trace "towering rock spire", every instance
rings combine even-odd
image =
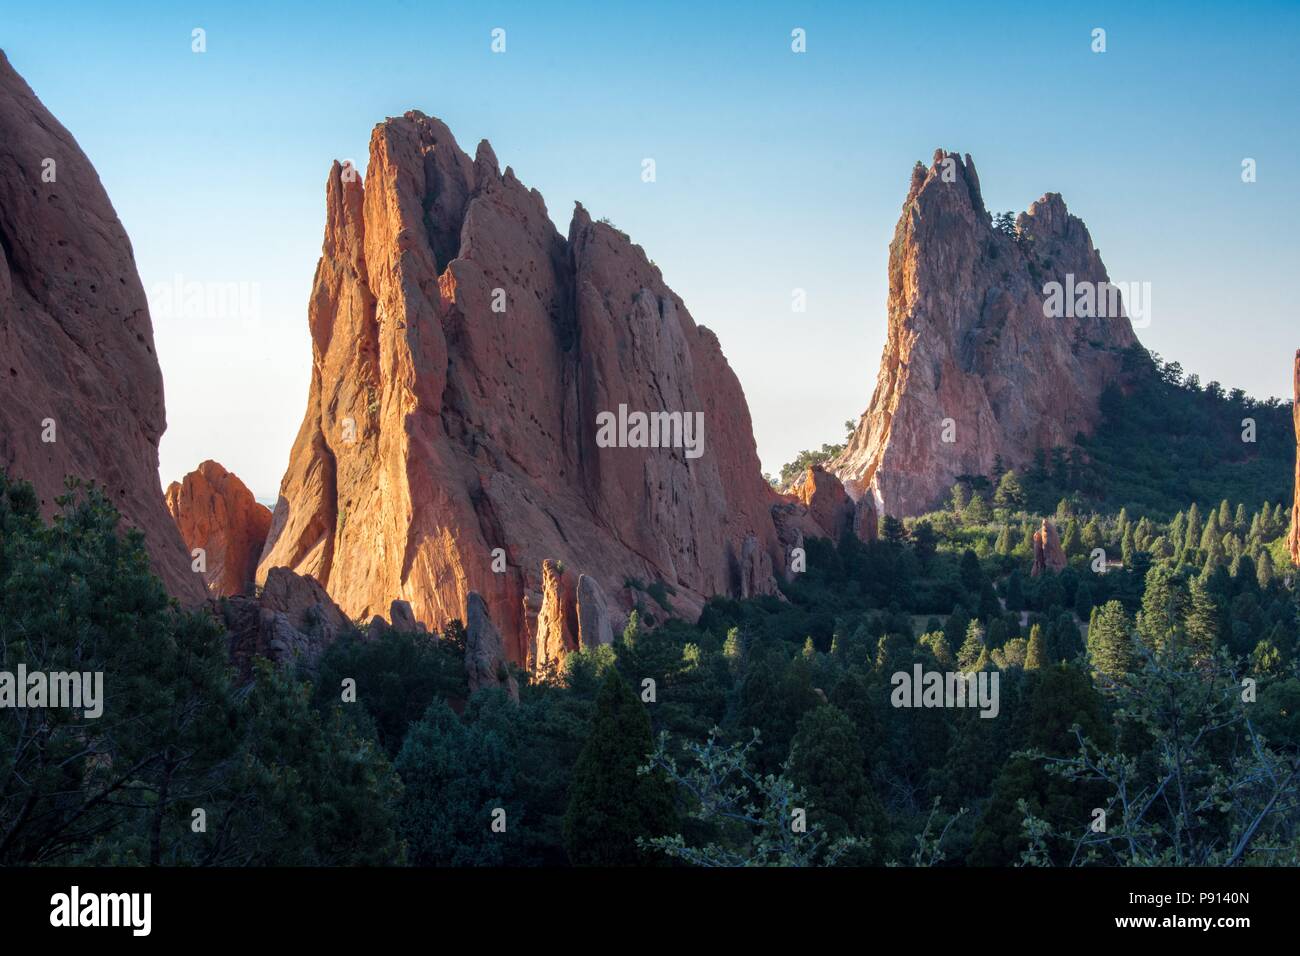
[[[577,207],[566,238],[556,232],[539,192],[526,188],[483,142],[472,161],[438,120],[413,111],[375,127],[364,185],[355,170],[335,165],[327,181],[327,225],[308,315],[313,343],[313,370],[307,410],[289,461],[258,575],[282,565],[317,578],[351,617],[367,617],[401,597],[432,628],[465,616],[468,594],[477,592],[515,663],[550,659],[575,645],[567,582],[585,574],[608,596],[614,628],[644,587],[655,585],[676,612],[692,618],[714,594],[771,593],[784,556],[771,511],[778,498],[762,479],[745,398],[712,333],[697,324],[642,251],[621,232]],[[632,415],[668,413],[649,429],[624,426]]]
[[[128,237],[94,169],[69,132],[47,111],[0,51],[0,469],[34,484],[45,513],[51,513],[69,475],[99,483],[124,517],[124,524],[141,529],[154,565],[171,594],[187,602],[201,602],[204,590],[164,504],[158,473],[158,444],[166,426],[162,377],[154,347],[150,315]]]
[[[972,159],[938,150],[929,169],[917,163],[890,249],[887,340],[871,402],[843,453],[829,465],[855,496],[870,492],[884,513],[904,517],[932,508],[960,474],[991,475],[998,455],[1008,467],[1024,465],[1038,448],[1073,444],[1076,434],[1096,426],[1099,394],[1120,368],[1121,353],[1137,343],[1130,323],[1114,298],[1097,307],[1096,292],[1109,298],[1108,275],[1082,221],[1068,213],[1060,195],[1049,192],[1016,218],[1015,229],[995,228],[984,202]],[[1073,295],[1091,289],[1092,306]]]

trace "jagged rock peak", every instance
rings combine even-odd
[[[226,596],[243,593],[251,588],[271,521],[271,511],[256,501],[252,493],[239,478],[215,461],[206,460],[180,481],[171,483],[164,494],[167,507],[192,558],[191,569],[197,562],[208,593],[215,596]]]
[[[1009,467],[1024,467],[1038,448],[1073,445],[1077,434],[1090,432],[1100,418],[1099,399],[1103,387],[1119,377],[1124,352],[1138,343],[1121,305],[1108,315],[1059,308],[1060,289],[1110,290],[1109,277],[1083,222],[1069,213],[1059,194],[1047,193],[1017,218],[1017,228],[997,227],[985,208],[973,160],[940,150],[929,168],[915,168],[890,249],[887,338],[870,404],[844,451],[827,466],[849,487],[871,496],[880,514],[916,515],[936,506],[959,475],[991,475],[999,457]]]
[[[480,594],[513,662],[552,661],[575,646],[568,578],[543,570],[547,560],[591,578],[626,605],[626,580],[665,583],[675,612],[693,618],[711,595],[774,592],[773,563],[783,555],[770,508],[777,498],[762,479],[745,398],[712,333],[695,324],[685,306],[629,237],[576,207],[566,238],[555,230],[539,192],[526,188],[483,142],[471,161],[441,122],[413,111],[375,126],[364,183],[335,166],[328,179],[326,236],[308,311],[314,354],[308,407],[290,457],[258,575],[282,565],[319,579],[347,614],[364,619],[397,598],[409,601],[416,618],[435,630],[466,614],[469,592]],[[635,442],[626,428],[612,444],[598,439],[597,417],[628,412],[664,416],[668,447]],[[613,619],[631,608],[610,608]]]

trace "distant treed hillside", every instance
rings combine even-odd
[[[1126,387],[1112,386],[1101,397],[1102,423],[1092,436],[1080,438],[1082,464],[1067,476],[1067,488],[1103,510],[1115,511],[1123,507],[1154,517],[1168,517],[1193,500],[1206,509],[1225,499],[1252,503],[1289,503],[1296,447],[1289,403],[1272,398],[1262,402],[1246,396],[1240,388],[1226,392],[1217,381],[1202,385],[1195,374],[1187,374],[1177,362],[1162,363],[1158,355],[1135,350],[1126,363]],[[1045,481],[1041,468],[1029,474],[1030,493],[1045,491],[1049,508],[1060,498],[1059,470]]]

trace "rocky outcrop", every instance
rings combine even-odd
[[[253,495],[238,477],[214,461],[208,459],[178,482],[170,483],[165,494],[166,505],[191,556],[198,550],[203,553],[193,561],[201,560],[202,576],[209,593],[218,597],[246,593],[252,586],[271,520],[271,511],[256,501]]]
[[[579,576],[576,595],[578,628],[578,640],[580,648],[587,649],[612,644],[614,640],[614,630],[608,601],[602,588],[594,577],[584,574]]]
[[[1090,432],[1099,419],[1099,397],[1106,384],[1116,379],[1124,352],[1138,343],[1084,222],[1068,213],[1060,194],[1046,194],[1016,218],[1014,229],[995,227],[985,207],[973,161],[939,150],[928,169],[918,163],[890,248],[887,338],[871,402],[844,451],[828,465],[849,487],[872,495],[880,513],[903,517],[934,508],[959,475],[991,475],[999,455],[1006,467],[1024,467],[1038,448],[1072,445],[1078,432]]]
[[[666,585],[675,613],[693,619],[712,594],[772,593],[782,550],[770,509],[776,497],[762,478],[744,396],[712,333],[700,326],[629,237],[577,207],[565,238],[554,229],[541,196],[499,165],[486,141],[471,161],[441,122],[414,112],[381,123],[372,134],[366,180],[336,163],[328,177],[325,238],[309,307],[314,366],[306,415],[291,453],[258,575],[281,565],[318,578],[348,615],[365,618],[397,597],[409,602],[416,618],[435,629],[465,615],[469,593],[480,593],[513,662],[549,662],[576,644],[571,604],[544,569],[548,559],[596,580],[607,595],[619,595],[629,579]],[[662,413],[648,429],[635,416]]]
[[[265,586],[258,597],[239,595],[213,602],[229,636],[231,660],[238,674],[244,679],[251,677],[253,660],[260,656],[282,666],[299,665],[312,668],[322,651],[351,628],[349,620],[314,579],[296,574],[284,568],[275,568],[268,573]]]
[[[1037,577],[1049,572],[1058,573],[1066,568],[1068,561],[1061,545],[1058,533],[1055,527],[1048,519],[1044,518],[1039,530],[1035,531],[1033,537],[1033,546],[1034,556],[1031,576]]]
[[[564,656],[578,647],[578,621],[576,597],[576,580],[573,574],[548,558],[542,564],[542,577],[540,610],[536,619],[536,627],[528,658],[528,668],[533,674],[552,675],[558,674]]]
[[[823,531],[825,536],[836,542],[846,533],[855,535],[863,542],[875,541],[878,533],[874,500],[865,494],[855,501],[838,478],[819,465],[810,465],[801,479],[793,488],[793,493],[806,507],[811,518]]]
[[[68,475],[100,484],[128,525],[141,529],[155,568],[172,594],[192,605],[201,602],[205,593],[164,504],[158,476],[158,445],[166,426],[161,372],[155,353],[150,315],[128,237],[91,164],[68,131],[47,111],[0,51],[0,469],[34,484],[45,514],[53,513]]]
[[[513,700],[518,701],[518,683],[508,669],[504,642],[499,631],[491,622],[486,603],[478,592],[471,592],[467,597],[466,652],[465,658],[469,691],[472,694],[482,688],[504,688]]]
[[[1293,420],[1297,441],[1297,452],[1292,517],[1289,538],[1289,548],[1292,561],[1300,566],[1300,350],[1296,351],[1293,368],[1294,386]]]

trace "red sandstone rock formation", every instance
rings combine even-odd
[[[693,618],[710,595],[772,593],[783,553],[770,508],[778,499],[762,479],[745,398],[712,333],[697,325],[641,249],[616,229],[576,209],[566,239],[552,226],[542,197],[499,166],[486,141],[471,161],[440,121],[415,112],[379,124],[372,136],[366,181],[336,163],[328,178],[325,238],[309,309],[314,361],[307,411],[291,455],[258,574],[283,565],[318,578],[349,616],[368,616],[397,597],[409,601],[417,618],[435,629],[465,615],[468,594],[480,593],[513,662],[548,661],[575,645],[569,598],[543,568],[548,559],[597,581],[606,595],[621,595],[628,579],[669,585],[676,612]],[[598,440],[597,417],[629,411],[701,414],[704,452],[696,457],[679,431],[677,447],[604,447]]]
[[[536,617],[536,632],[530,644],[528,669],[535,674],[558,674],[565,655],[578,648],[579,629],[576,596],[576,578],[573,574],[548,558],[542,562],[542,592],[540,609]]]
[[[216,596],[242,594],[252,586],[271,520],[271,511],[256,501],[253,495],[239,478],[214,461],[208,460],[178,482],[171,483],[165,493],[166,504],[191,555],[201,548],[206,569],[202,576],[209,593]]]
[[[1060,195],[1049,192],[1016,218],[1016,238],[994,228],[983,202],[973,161],[939,150],[928,170],[918,163],[890,249],[887,339],[872,400],[844,452],[828,466],[854,491],[858,484],[872,495],[883,513],[899,516],[919,514],[935,506],[960,474],[990,475],[999,454],[1008,467],[1024,466],[1037,448],[1073,444],[1077,433],[1090,431],[1099,419],[1098,396],[1119,371],[1122,351],[1138,344],[1129,321],[1118,307],[1107,317],[1045,316],[1049,282],[1106,292],[1107,272],[1083,222],[1068,213]]]
[[[793,494],[808,508],[809,514],[831,540],[838,541],[845,532],[854,534],[865,542],[876,540],[878,531],[874,502],[869,495],[862,495],[856,502],[838,478],[818,465],[810,465],[801,480],[793,489]]]
[[[0,51],[0,469],[33,483],[46,513],[51,513],[69,475],[99,483],[130,525],[141,529],[156,569],[171,593],[190,604],[202,601],[204,591],[164,505],[157,472],[159,440],[166,427],[161,373],[154,349],[149,311],[128,238],[93,168],[71,135],[44,107]]]
[[[243,594],[212,601],[211,605],[226,627],[232,664],[243,679],[250,678],[254,657],[262,657],[282,666],[303,665],[312,668],[325,647],[353,628],[351,623],[315,579],[295,574],[284,567],[269,571],[262,593],[255,598]]]
[[[1057,530],[1049,520],[1044,517],[1040,529],[1033,534],[1034,560],[1030,576],[1037,577],[1049,571],[1058,573],[1066,568],[1068,561],[1061,545]]]
[[[579,576],[576,597],[578,624],[578,641],[581,648],[586,649],[612,644],[614,640],[614,628],[608,602],[603,590],[593,576],[583,574]]]
[[[1300,350],[1297,350],[1294,362],[1294,391],[1293,418],[1297,441],[1297,453],[1293,507],[1289,543],[1290,554],[1293,562],[1300,566]]]

